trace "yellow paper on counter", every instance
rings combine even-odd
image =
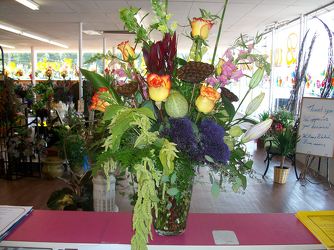
[[[296,217],[304,224],[321,243],[327,247],[327,249],[334,249],[334,210],[330,210],[326,211],[300,211],[296,213]]]

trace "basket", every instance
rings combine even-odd
[[[285,166],[282,168],[278,167],[280,166],[275,166],[274,171],[274,182],[277,183],[281,184],[285,184],[289,173],[289,167],[285,167]]]
[[[118,208],[115,202],[115,186],[116,180],[114,176],[110,174],[110,184],[109,189],[107,183],[107,179],[103,176],[99,174],[93,178],[93,197],[94,211],[109,211],[118,212]]]

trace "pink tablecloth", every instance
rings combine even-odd
[[[235,232],[241,245],[293,245],[320,244],[318,240],[297,220],[293,214],[190,214],[186,231],[182,236],[167,237],[163,237],[153,234],[154,240],[149,244],[158,245],[214,245],[212,234],[212,230],[231,230]],[[132,235],[131,222],[132,215],[128,213],[88,212],[60,211],[49,211],[35,210],[7,236],[6,241],[51,242],[78,243],[109,243],[130,244],[130,240]]]

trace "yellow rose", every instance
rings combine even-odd
[[[209,113],[210,112],[214,109],[215,104],[220,98],[220,94],[217,90],[210,86],[205,86],[207,85],[203,84],[200,90],[200,94],[196,100],[195,104],[198,110],[199,111],[205,114]]]
[[[193,38],[194,37],[198,36],[204,40],[206,40],[208,37],[209,32],[213,25],[213,23],[212,21],[201,18],[193,18],[192,23],[191,21],[192,33],[191,32]]]
[[[118,44],[117,48],[121,51],[123,58],[124,61],[129,61],[130,58],[134,59],[133,58],[135,57],[135,53],[134,48],[130,46],[129,41],[125,41],[123,42],[119,44]]]
[[[148,86],[149,94],[150,98],[155,101],[160,102],[166,99],[168,96],[170,92],[171,86],[170,76],[169,75],[165,75],[161,76],[156,74],[149,74],[147,77]]]

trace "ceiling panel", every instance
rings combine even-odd
[[[105,30],[123,30],[123,25],[119,18],[119,9],[131,5],[142,8],[141,14],[150,11],[150,7],[149,0],[34,0],[40,4],[40,11],[33,11],[25,7],[13,0],[0,0],[0,22],[5,22],[17,27],[58,41],[69,45],[71,49],[77,49],[78,43],[78,32],[79,22],[84,22],[84,29]],[[258,31],[262,31],[267,24],[277,21],[290,20],[297,17],[302,13],[308,12],[326,4],[332,1],[323,0],[230,0],[228,4],[223,26],[223,31],[220,46],[225,46],[231,44],[236,37],[242,32],[246,32],[252,35]],[[188,25],[188,18],[195,16],[199,16],[199,8],[207,9],[216,15],[223,7],[225,0],[169,0],[169,10],[173,15],[173,19],[177,20],[180,25],[177,31],[178,33],[179,45],[188,50],[191,41],[183,35],[189,33],[191,28],[182,26]],[[0,41],[4,43],[14,43],[18,44],[18,48],[27,49],[31,46],[36,46],[36,49],[47,49],[56,47],[9,33],[0,30]],[[85,49],[96,49],[100,50],[102,47],[102,37],[97,36],[95,37],[84,35],[84,45]],[[133,36],[126,37],[118,35],[107,35],[107,44],[115,45],[123,40],[132,40]],[[218,22],[213,28],[209,38],[209,43],[214,45],[218,27]],[[148,25],[151,17],[148,17],[144,24]],[[159,35],[154,37],[159,40]]]

